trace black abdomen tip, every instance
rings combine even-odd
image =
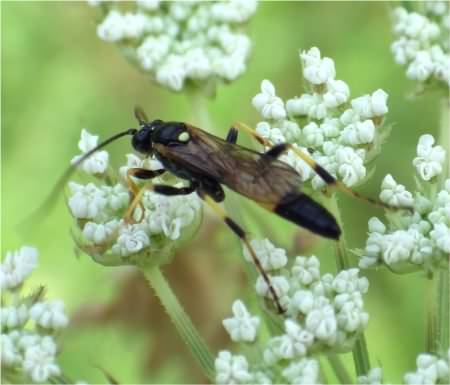
[[[306,228],[312,232],[327,238],[335,239],[339,239],[341,234],[341,230],[334,216],[325,208],[306,195],[302,194],[292,196],[292,195],[286,197],[276,206],[274,211],[279,215],[302,227]]]

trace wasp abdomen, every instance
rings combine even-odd
[[[274,207],[274,212],[296,224],[324,237],[335,239],[338,239],[341,233],[340,228],[332,214],[326,209],[305,194],[300,194],[296,195],[290,194],[284,198]]]

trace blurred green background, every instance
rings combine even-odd
[[[76,258],[70,235],[71,220],[61,195],[54,211],[25,238],[15,226],[38,206],[76,152],[81,128],[85,127],[104,138],[135,124],[132,112],[134,104],[142,105],[150,117],[195,122],[186,94],[174,94],[153,85],[123,59],[114,45],[104,43],[96,37],[96,11],[83,2],[2,2],[2,241],[2,255],[25,244],[37,246],[40,252],[40,265],[29,281],[30,286],[46,284],[49,298],[63,298],[70,314],[74,314],[74,326],[63,335],[61,364],[69,377],[94,383],[106,381],[96,365],[109,370],[123,383],[166,383],[203,381],[169,321],[138,276],[128,269],[108,269],[95,264],[86,256]],[[412,161],[418,137],[425,132],[436,135],[438,124],[438,95],[427,95],[415,101],[406,97],[415,85],[405,78],[404,69],[394,64],[389,48],[392,39],[388,12],[389,4],[380,2],[263,2],[248,29],[254,43],[254,50],[246,74],[231,85],[219,87],[216,98],[208,103],[215,132],[224,135],[232,122],[239,120],[254,125],[259,119],[250,99],[259,91],[261,79],[271,79],[280,96],[286,99],[302,93],[298,50],[316,46],[335,61],[338,78],[347,82],[354,97],[382,88],[389,93],[387,122],[395,124],[391,136],[377,161],[374,178],[360,190],[372,196],[377,195],[382,178],[388,173],[407,186],[413,187]],[[181,299],[213,349],[231,348],[219,321],[229,315],[233,299],[242,295],[242,287],[249,288],[241,261],[239,245],[226,228],[206,215],[204,226],[197,239],[181,251],[166,273]],[[400,382],[404,372],[415,368],[415,355],[425,350],[425,322],[427,283],[422,275],[400,276],[381,270],[365,273],[371,281],[366,305],[371,316],[367,336],[373,366],[382,363],[387,381]],[[325,271],[335,271],[331,242],[311,239],[292,225],[239,200],[242,208],[237,215],[252,233],[272,237],[279,244],[291,250],[317,253]],[[369,217],[383,214],[378,210],[342,196],[343,213],[347,238],[351,248],[363,248]],[[112,162],[118,165],[124,162],[124,154],[131,151],[130,144],[124,140],[109,147]],[[252,218],[263,215],[262,226],[252,226]],[[353,374],[351,355],[346,355],[346,363]],[[240,142],[250,145],[249,141],[241,137]]]

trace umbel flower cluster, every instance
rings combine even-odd
[[[388,111],[387,101],[388,95],[385,91],[379,89],[370,94],[351,99],[349,86],[343,81],[336,79],[336,72],[333,60],[326,57],[322,58],[319,49],[315,47],[308,51],[300,52],[300,56],[306,88],[304,93],[285,102],[276,95],[275,88],[270,81],[264,80],[261,85],[261,92],[254,97],[252,103],[264,120],[257,124],[256,130],[262,136],[275,143],[287,142],[312,153],[312,157],[332,174],[348,186],[354,186],[362,182],[367,176],[366,164],[377,154],[388,132],[388,127],[383,125],[384,116]],[[291,152],[279,158],[298,170],[304,181],[311,180],[313,189],[324,188],[324,182],[310,167]]]
[[[171,1],[139,0],[125,5],[112,2],[88,1],[92,5],[101,5],[105,15],[97,27],[97,34],[103,41],[115,43],[119,46],[126,57],[159,84],[175,91],[180,91],[189,82],[213,85],[217,80],[229,82],[234,80],[246,70],[246,61],[249,55],[251,46],[250,39],[240,31],[241,26],[256,12],[257,0],[233,0],[225,2],[193,1]]]
[[[346,352],[352,349],[355,339],[367,327],[369,316],[364,309],[363,295],[368,289],[368,279],[359,276],[359,271],[355,268],[341,271],[337,275],[327,274],[321,275],[319,261],[315,256],[307,257],[297,256],[289,267],[285,249],[277,248],[267,240],[253,240],[252,245],[261,261],[263,267],[268,273],[282,304],[287,310],[287,317],[281,334],[273,336],[266,341],[258,341],[251,356],[235,355],[227,351],[221,351],[215,361],[217,384],[262,383],[288,383],[292,384],[305,383],[319,383],[319,362],[311,356],[315,353]],[[233,303],[233,317],[222,321],[232,340],[236,342],[255,343],[258,335],[259,317],[250,314],[241,300]],[[271,298],[264,280],[260,277],[256,283],[256,292],[270,302]],[[244,249],[245,258],[251,258]]]
[[[429,272],[441,268],[448,268],[448,256],[450,252],[450,179],[444,179],[442,174],[445,160],[445,151],[440,145],[434,145],[434,139],[431,135],[427,134],[420,137],[417,147],[417,157],[412,161],[417,174],[416,181],[417,188],[414,194],[408,191],[389,174],[383,179],[380,199],[393,206],[414,206],[414,213],[403,211],[386,213],[388,223],[385,224],[375,217],[369,220],[369,235],[365,250],[361,255],[359,266],[363,268],[383,264],[396,271],[416,270],[421,268]]]
[[[163,168],[159,162],[151,158],[142,159],[133,154],[127,154],[127,163],[119,168],[115,173],[109,165],[109,157],[107,151],[98,151],[81,164],[84,173],[94,177],[94,181],[84,184],[69,181],[70,195],[67,203],[79,229],[76,241],[79,247],[100,262],[106,264],[162,263],[161,258],[168,258],[183,238],[196,230],[200,221],[201,202],[196,193],[184,196],[168,197],[149,191],[144,192],[141,206],[134,211],[135,223],[129,223],[123,219],[131,199],[130,198],[126,178],[127,169],[134,167],[143,168],[151,170]],[[97,146],[98,137],[83,130],[79,144],[80,150],[84,153]],[[163,176],[151,180],[155,183],[169,184],[180,186],[179,180],[172,176]],[[134,179],[136,184],[143,186],[144,182]],[[79,156],[75,156],[71,162],[78,160]]]
[[[427,1],[423,3],[421,12],[409,12],[401,7],[396,8],[393,14],[394,20],[393,31],[396,39],[391,46],[391,50],[397,63],[406,66],[406,76],[410,79],[429,84],[434,83],[441,84],[448,88],[450,84],[450,48],[449,44],[450,32],[450,24],[449,3],[445,1]],[[418,2],[417,9],[422,5]]]
[[[441,357],[427,353],[418,354],[416,361],[417,369],[415,372],[408,372],[403,376],[404,383],[409,385],[426,384],[447,384],[449,380],[450,349],[447,353],[447,357]],[[383,370],[379,367],[371,369],[367,375],[358,377],[357,384],[383,384]]]
[[[43,287],[28,296],[22,296],[24,282],[37,266],[38,262],[38,251],[32,247],[24,246],[13,252],[8,252],[0,265],[0,284],[2,293],[1,298],[2,306],[0,310],[1,332],[0,340],[1,350],[2,380],[8,383],[39,383],[51,381],[62,382],[58,379],[62,371],[56,361],[58,350],[56,338],[59,332],[68,325],[68,319],[64,311],[64,303],[59,300],[47,301],[43,299]]]

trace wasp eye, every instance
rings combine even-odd
[[[180,133],[178,136],[177,140],[183,142],[188,142],[190,138],[190,136],[188,132],[184,131],[185,132]]]

